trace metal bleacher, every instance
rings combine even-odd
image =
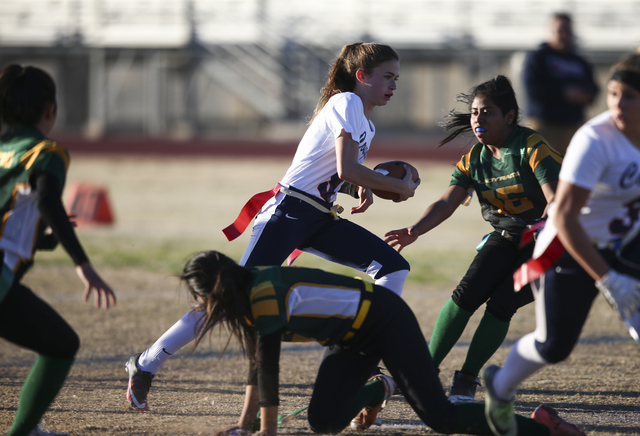
[[[334,46],[366,37],[398,46],[444,46],[470,40],[479,48],[515,48],[529,46],[529,40],[544,36],[545,26],[551,13],[560,10],[571,13],[585,48],[617,48],[640,42],[640,0],[532,0],[528,1],[488,0],[477,2],[466,0],[319,0],[315,1],[273,0],[3,0],[0,4],[0,45],[44,45],[65,44],[80,39],[83,44],[104,47],[178,47],[188,43],[193,31],[204,42],[214,44],[259,43],[274,36],[280,39],[294,39],[301,43]]]
[[[137,51],[160,65],[165,61],[150,52],[184,52],[198,47],[198,72],[236,96],[264,119],[277,120],[298,118],[313,108],[327,66],[343,45],[357,41],[383,42],[401,50],[446,54],[461,50],[494,54],[483,56],[487,63],[496,62],[495,53],[511,53],[529,49],[545,39],[550,14],[559,11],[571,13],[581,49],[588,52],[629,51],[640,45],[640,0],[485,0],[481,2],[466,0],[114,0],[0,0],[0,50],[18,52],[24,49],[82,49],[91,53],[93,65],[104,65],[104,73],[91,71],[93,93],[102,93],[98,104],[116,105],[117,92],[125,92],[121,86],[124,68],[136,68],[131,53]],[[163,78],[159,76],[150,87],[161,86]],[[109,62],[100,59],[108,49],[111,57]],[[104,115],[98,109],[91,116],[100,118]]]

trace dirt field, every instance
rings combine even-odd
[[[80,335],[83,344],[64,388],[45,417],[45,429],[77,435],[197,435],[236,423],[241,406],[247,365],[234,349],[221,356],[223,342],[214,334],[210,343],[203,343],[191,356],[188,348],[169,361],[155,379],[149,399],[151,412],[134,413],[125,402],[126,375],[123,364],[130,355],[146,348],[190,307],[174,276],[191,253],[201,249],[217,248],[239,259],[248,236],[229,244],[219,230],[231,222],[250,194],[271,188],[290,162],[283,160],[242,161],[227,159],[114,159],[80,158],[73,161],[70,179],[96,182],[107,186],[117,220],[113,227],[80,229],[80,236],[96,267],[117,292],[118,305],[105,313],[81,302],[81,286],[63,252],[44,253],[24,281],[63,315]],[[551,405],[590,434],[640,434],[640,356],[638,347],[602,298],[598,298],[581,340],[568,361],[545,369],[524,383],[516,402],[517,411],[528,415],[541,401]],[[437,313],[469,262],[476,242],[488,231],[475,206],[460,210],[446,223],[403,252],[413,267],[404,296],[419,318],[425,336],[429,339]],[[424,181],[416,198],[400,206],[380,201],[369,212],[353,219],[377,233],[412,224],[448,184],[451,166],[414,161]],[[320,346],[284,344],[281,362],[281,410],[291,412],[307,404],[321,351]],[[34,354],[0,340],[0,434],[8,430],[16,408],[21,385],[35,358]],[[424,427],[401,397],[394,397],[381,416],[385,424],[366,433],[386,435],[434,433]],[[535,327],[533,307],[525,307],[514,319],[506,342],[490,362],[501,364],[512,342]],[[475,315],[460,342],[442,364],[441,379],[447,388],[454,371],[460,367],[479,316]],[[280,431],[286,434],[310,434],[304,412]],[[304,255],[300,259],[302,265],[325,266]]]

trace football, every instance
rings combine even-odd
[[[378,164],[374,167],[374,171],[386,176],[401,179],[405,177],[406,173],[404,166],[405,164],[412,172],[412,179],[415,183],[419,178],[419,174],[416,168],[404,161],[389,161]],[[392,192],[380,190],[372,190],[373,194],[383,199],[394,200],[399,199],[399,194]]]

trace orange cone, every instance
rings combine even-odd
[[[75,221],[79,225],[113,224],[113,216],[106,188],[88,183],[78,182],[71,184],[67,190],[65,197],[65,202],[70,215],[76,215]]]

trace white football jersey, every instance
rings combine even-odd
[[[580,221],[590,239],[595,243],[602,243],[623,237],[640,224],[639,216],[640,210],[640,152],[615,125],[610,113],[606,111],[592,119],[579,129],[571,140],[561,168],[560,179],[592,192],[581,212]]]
[[[333,202],[343,181],[337,176],[337,163],[335,147],[335,140],[341,133],[343,129],[350,134],[353,140],[359,143],[358,163],[362,163],[366,158],[370,145],[375,133],[375,128],[372,122],[365,117],[363,103],[357,95],[351,92],[344,92],[332,96],[310,125],[299,144],[291,165],[280,183],[286,187],[292,187],[317,197],[327,202]]]

